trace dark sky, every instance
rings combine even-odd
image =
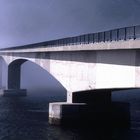
[[[95,32],[115,28],[140,24],[140,0],[0,0],[0,47],[7,47],[35,43],[52,39],[60,38],[82,34],[87,33]]]

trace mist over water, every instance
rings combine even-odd
[[[126,129],[110,130],[105,129],[101,128],[94,128],[88,127],[84,128],[72,128],[64,127],[50,126],[48,123],[48,103],[57,100],[61,100],[60,98],[54,99],[56,98],[51,98],[47,95],[42,98],[42,94],[40,95],[39,93],[33,94],[34,93],[29,93],[27,97],[25,97],[19,98],[21,97],[5,98],[1,96],[0,97],[0,140],[33,140],[88,140],[86,139],[101,140],[111,139],[116,140],[138,140],[140,137],[140,130],[139,123],[135,122],[136,126],[132,126],[130,130]],[[139,99],[138,101],[134,101],[132,93],[128,93],[130,94],[126,101],[131,100],[129,101],[135,102],[135,105],[139,107]],[[116,94],[115,100],[123,101],[125,100],[121,97],[126,98],[120,93],[119,92],[120,96]],[[137,94],[136,98],[140,98],[140,94],[136,93]],[[56,90],[55,94],[60,94]]]
[[[113,101],[117,101],[122,102],[129,103],[130,107],[130,109],[131,123],[132,127],[136,127],[136,123],[138,128],[139,127],[140,130],[140,89],[136,89],[134,90],[129,90],[116,92],[112,93],[112,99]]]
[[[21,88],[26,89],[27,89],[29,94],[34,94],[34,96],[39,95],[40,97],[41,98],[48,97],[52,98],[56,100],[59,99],[61,101],[66,101],[66,96],[67,92],[63,86],[48,72],[44,69],[37,65],[31,62],[28,61],[24,63],[21,68]]]

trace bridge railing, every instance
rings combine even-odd
[[[31,48],[44,47],[55,47],[72,45],[87,44],[94,43],[107,42],[123,40],[136,39],[140,39],[140,25],[138,26],[127,27],[111,30],[103,32],[93,33],[81,35],[78,36],[65,38],[61,39],[53,40],[45,42],[38,43],[34,44],[26,45],[18,47],[12,47],[7,49],[22,49]],[[2,49],[0,50],[4,50],[6,49]]]
[[[124,28],[116,29],[103,32],[94,33],[81,35],[79,36],[71,37],[55,40],[50,41],[46,42],[46,46],[62,46],[73,45],[84,44],[95,43],[112,41],[127,40],[132,39],[136,39],[140,38],[140,25],[138,26],[126,27]]]

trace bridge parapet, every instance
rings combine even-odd
[[[115,48],[110,45],[115,43],[114,42],[124,41],[135,40],[139,40],[140,36],[140,25],[135,26],[127,27],[115,29],[102,32],[85,34],[72,37],[69,37],[60,39],[52,40],[44,42],[32,44],[21,46],[6,48],[0,50],[4,52],[6,51],[10,52],[13,51],[18,52],[24,50],[24,52],[27,52],[28,50],[33,51],[39,52],[46,51],[57,51],[68,50],[70,51],[74,49],[76,51],[75,46],[80,49],[76,49],[78,50],[82,50],[81,46],[84,49],[91,50],[109,49],[113,49]],[[130,43],[127,43],[128,48],[132,48],[130,47],[135,45],[133,45],[133,42],[128,42]],[[99,47],[100,45],[102,46],[104,46],[100,44],[104,42],[106,47]],[[117,46],[115,49],[119,49],[121,48]],[[121,46],[122,49],[127,48]],[[140,48],[140,47],[136,47],[136,48]],[[83,47],[84,45],[86,48]],[[131,46],[129,45],[132,44]],[[81,47],[79,48],[80,45]],[[94,45],[95,43],[96,45]],[[98,43],[99,45],[97,45]],[[112,42],[114,43],[111,43]],[[90,45],[91,44],[93,45]],[[90,46],[90,49],[89,48]],[[55,48],[57,49],[54,49]]]

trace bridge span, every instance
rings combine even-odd
[[[60,124],[63,120],[72,119],[75,115],[78,119],[78,115],[74,114],[83,114],[84,110],[92,104],[92,108],[93,107],[96,113],[102,114],[104,112],[109,112],[109,107],[111,103],[111,92],[117,90],[135,88],[140,88],[140,26],[132,26],[134,27],[129,27],[118,29],[97,33],[83,35],[39,43],[22,46],[1,49],[0,52],[1,59],[0,60],[0,64],[1,68],[0,73],[1,77],[0,82],[0,86],[4,88],[4,95],[14,94],[14,92],[23,95],[25,95],[26,90],[20,88],[20,72],[21,66],[24,62],[29,61],[33,62],[37,64],[41,67],[46,70],[57,80],[58,80],[67,91],[67,103],[50,103],[49,113],[50,123],[55,124]],[[3,80],[4,75],[8,80]],[[97,109],[96,105],[97,106],[101,109]]]

